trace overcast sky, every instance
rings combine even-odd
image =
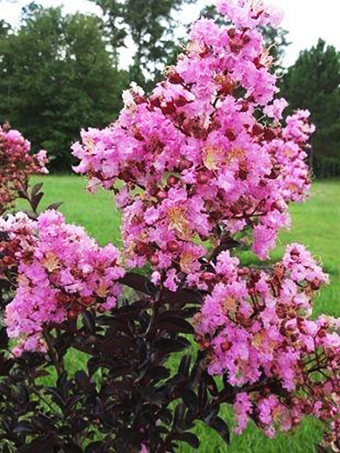
[[[339,23],[340,15],[340,0],[302,0],[268,0],[267,3],[274,4],[284,9],[285,15],[282,26],[289,31],[289,39],[292,43],[288,50],[285,64],[288,66],[294,63],[299,53],[299,51],[310,47],[316,43],[319,37],[323,38],[327,43],[335,45],[340,51],[340,27]],[[58,0],[41,0],[36,2],[46,6],[56,6],[64,3],[64,10],[71,13],[78,10],[84,13],[97,12],[101,12],[94,4],[86,0],[70,0],[66,1]],[[20,0],[14,1],[7,0],[0,2],[0,19],[4,19],[13,24],[17,24],[22,6],[28,4],[31,0]],[[211,4],[214,0],[197,0],[195,5],[186,6],[183,14],[188,22],[195,20],[198,16],[201,9],[204,4]],[[129,62],[128,54],[125,50],[122,63],[126,66]]]

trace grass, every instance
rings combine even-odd
[[[272,260],[277,260],[282,256],[285,245],[292,242],[300,242],[306,245],[323,264],[324,269],[331,275],[331,285],[322,291],[316,303],[315,310],[316,314],[324,313],[335,316],[340,316],[340,258],[339,254],[340,236],[340,181],[315,182],[310,200],[303,204],[296,204],[291,207],[292,221],[292,229],[288,232],[283,232],[280,236],[278,247],[272,255]],[[86,181],[80,177],[72,176],[49,176],[44,178],[44,187],[46,194],[42,207],[57,201],[65,201],[60,209],[65,215],[69,222],[80,224],[103,245],[109,241],[118,246],[122,245],[120,233],[120,216],[114,206],[113,196],[105,192],[101,192],[95,195],[90,195],[85,192]],[[224,452],[237,453],[313,453],[316,441],[321,440],[321,426],[315,420],[307,420],[296,432],[288,434],[282,434],[273,440],[266,437],[251,425],[242,436],[232,436],[232,444],[228,449],[216,433],[202,425],[198,425],[195,430],[202,441],[199,451],[203,453],[220,453]],[[254,256],[248,253],[243,256],[248,265],[255,262]],[[226,409],[222,415],[232,423],[232,415],[230,410]],[[180,452],[189,453],[192,449],[183,446]]]

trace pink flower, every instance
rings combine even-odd
[[[236,398],[236,401],[233,406],[235,413],[237,425],[235,429],[235,434],[241,434],[247,426],[249,420],[249,416],[252,412],[252,403],[248,394],[246,393],[239,393]]]
[[[13,256],[13,265],[18,266],[18,287],[13,300],[6,308],[6,322],[8,335],[12,338],[23,340],[16,352],[43,348],[40,335],[44,329],[63,322],[67,319],[70,312],[77,314],[83,312],[90,306],[107,310],[114,308],[120,292],[120,285],[116,282],[126,274],[119,264],[119,252],[111,243],[102,248],[86,234],[83,228],[66,224],[63,216],[55,211],[47,211],[40,215],[36,222],[30,220],[21,213],[0,224],[0,231],[8,233],[10,241],[0,242],[0,249],[6,258]]]

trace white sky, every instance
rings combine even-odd
[[[282,26],[289,31],[289,40],[293,44],[288,48],[285,63],[288,66],[294,63],[300,51],[304,49],[309,48],[316,43],[319,37],[323,38],[328,44],[332,44],[340,50],[340,0],[301,0],[268,0],[267,3],[274,4],[284,10],[285,15]],[[78,10],[84,13],[96,12],[100,13],[99,7],[86,0],[38,0],[36,1],[44,6],[57,6],[63,3],[65,12],[71,13]],[[6,0],[0,2],[0,19],[4,19],[15,25],[18,21],[20,13],[22,7],[30,3],[30,0]],[[213,0],[197,0],[194,5],[186,6],[181,16],[184,17],[186,22],[191,22],[197,18],[201,9],[204,4],[212,4]],[[132,53],[125,50],[122,55],[122,65],[126,68]]]

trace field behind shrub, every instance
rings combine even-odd
[[[306,203],[293,205],[291,209],[292,219],[292,229],[288,232],[282,232],[277,250],[273,252],[272,259],[277,260],[282,256],[285,245],[292,242],[300,242],[306,245],[322,263],[325,271],[329,273],[331,278],[331,285],[323,289],[315,304],[315,314],[325,313],[334,316],[340,316],[340,181],[314,182],[311,198]],[[60,209],[65,215],[69,222],[80,224],[103,245],[109,241],[119,247],[122,245],[120,233],[120,216],[114,205],[113,195],[103,192],[93,195],[87,194],[85,190],[86,182],[83,178],[72,176],[48,176],[43,178],[46,195],[42,207],[46,207],[51,203],[58,201],[64,202]],[[242,453],[307,453],[314,452],[315,442],[321,438],[321,428],[317,421],[307,420],[300,429],[293,433],[280,435],[273,440],[266,437],[251,425],[241,437],[232,436],[232,444],[229,449],[220,440],[218,435],[209,429],[198,425],[196,431],[202,441],[199,451],[203,453],[217,453],[221,452]],[[253,264],[257,262],[252,253],[245,253],[243,257],[246,264]],[[224,416],[232,422],[231,411],[225,410]],[[181,451],[187,453],[193,450],[184,446]]]

